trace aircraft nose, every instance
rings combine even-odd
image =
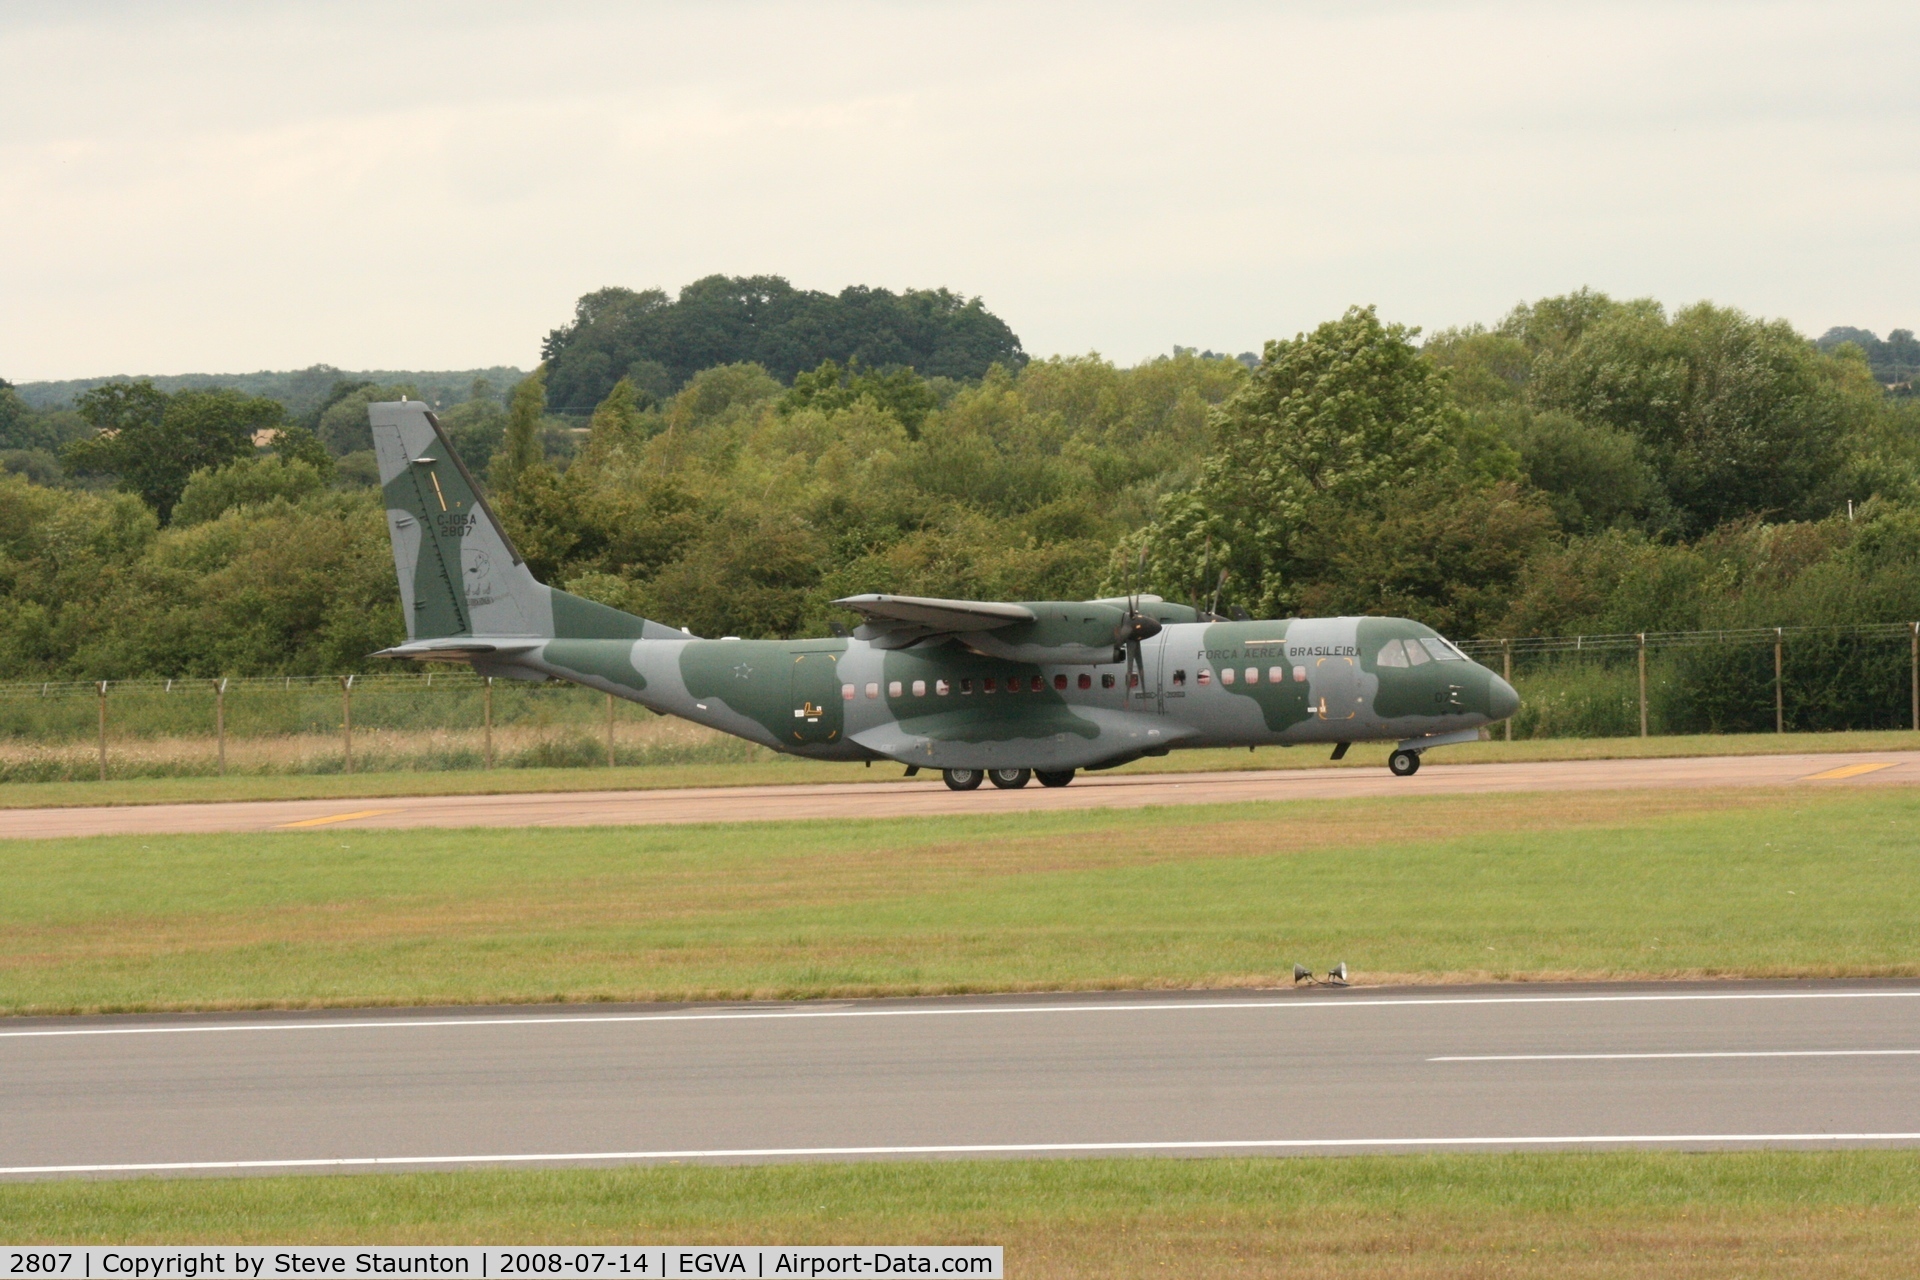
[[[1498,675],[1490,675],[1488,697],[1490,719],[1497,721],[1504,720],[1515,714],[1521,705],[1519,695],[1507,681]]]

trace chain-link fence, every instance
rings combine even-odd
[[[297,774],[743,762],[773,754],[746,742],[575,685],[485,679],[466,672],[404,673],[369,676],[61,682],[0,684],[0,782],[235,774]]]
[[[1920,729],[1920,622],[1832,627],[1784,627],[1477,640],[1459,645],[1467,654],[1505,674],[1522,696],[1522,710],[1500,731],[1507,737],[1589,737],[1707,733]]]
[[[771,757],[767,749],[575,685],[485,679],[463,671],[350,676],[16,683],[0,685],[0,783],[98,778],[733,763]],[[1498,732],[1509,738],[1592,737],[1695,733],[1920,728],[1920,624],[1483,639],[1459,647],[1507,676],[1523,697],[1522,710]]]

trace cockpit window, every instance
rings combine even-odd
[[[1444,639],[1431,637],[1422,639],[1421,643],[1437,661],[1466,661],[1466,657]]]
[[[1408,639],[1403,644],[1408,665],[1414,667],[1422,665],[1433,660],[1429,653],[1418,640]]]
[[[1404,668],[1409,665],[1407,656],[1399,639],[1390,639],[1382,646],[1375,664],[1381,668]]]

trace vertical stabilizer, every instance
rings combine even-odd
[[[369,411],[409,641],[461,636],[554,637],[553,592],[534,579],[423,401],[372,403]]]

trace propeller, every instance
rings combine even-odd
[[[1116,649],[1124,648],[1127,670],[1127,684],[1129,702],[1135,685],[1135,672],[1139,672],[1139,686],[1144,687],[1144,665],[1140,642],[1159,633],[1164,625],[1157,619],[1142,613],[1139,607],[1139,587],[1147,559],[1147,548],[1143,545],[1129,583],[1127,610],[1114,629],[1113,638]]]

